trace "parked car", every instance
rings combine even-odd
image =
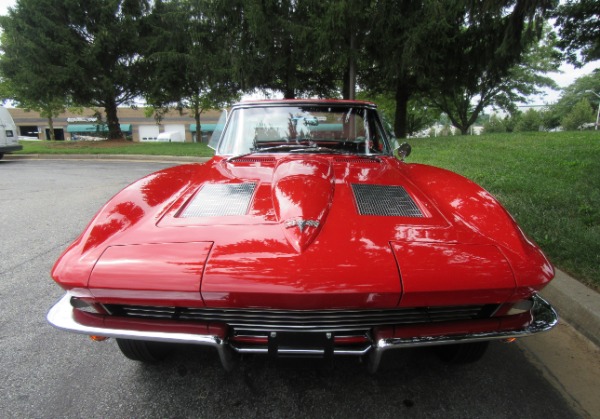
[[[177,342],[215,347],[226,370],[232,369],[241,354],[263,354],[273,356],[312,356],[331,359],[338,355],[364,357],[370,371],[377,371],[383,352],[410,347],[436,345],[442,359],[455,362],[472,362],[483,356],[489,341],[514,339],[547,330],[557,323],[556,311],[537,293],[555,276],[552,265],[493,196],[470,180],[441,168],[403,162],[411,150],[407,144],[397,147],[383,125],[374,104],[359,101],[285,100],[236,104],[209,143],[217,152],[208,163],[177,166],[156,172],[125,188],[104,206],[81,235],[64,252],[51,271],[53,279],[68,292],[48,313],[48,321],[59,329],[90,335],[95,338],[114,337],[125,357],[146,362],[159,361]]]
[[[17,128],[8,110],[4,107],[0,107],[0,160],[4,155],[6,153],[22,150],[23,147],[18,142]]]
[[[178,131],[173,131],[169,132],[165,132],[159,133],[156,139],[156,141],[161,142],[185,142],[184,134],[182,132]]]

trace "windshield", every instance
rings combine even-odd
[[[231,112],[227,126],[222,135],[217,153],[221,155],[236,155],[265,152],[325,152],[363,154],[376,154],[389,153],[389,145],[375,110],[358,106],[339,106],[317,105],[295,106],[267,106],[236,108]]]

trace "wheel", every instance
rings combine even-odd
[[[164,359],[172,350],[172,346],[163,342],[157,342],[137,340],[123,339],[117,338],[116,340],[120,350],[126,357],[132,360],[148,363],[155,363]]]
[[[461,344],[447,345],[436,347],[437,354],[442,361],[454,364],[464,364],[476,362],[482,358],[486,351],[490,343],[486,341],[484,342],[463,343]]]

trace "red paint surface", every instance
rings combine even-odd
[[[217,156],[207,163],[179,166],[157,172],[127,187],[102,208],[88,227],[57,261],[51,275],[63,287],[101,302],[126,302],[132,304],[281,308],[296,309],[381,307],[497,303],[525,298],[548,283],[553,276],[553,269],[540,250],[524,235],[510,216],[491,195],[469,180],[445,170],[423,165],[402,163],[390,156],[380,156],[376,159],[349,158],[341,155],[266,153],[256,158],[227,159]],[[214,183],[257,183],[247,214],[234,216],[182,218],[179,214],[205,182]],[[402,186],[412,197],[425,217],[359,216],[351,188],[352,183]],[[292,221],[316,220],[319,226],[294,227]]]

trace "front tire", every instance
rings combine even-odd
[[[489,345],[488,340],[484,342],[477,342],[447,345],[436,347],[436,351],[438,356],[442,361],[453,364],[466,364],[475,362],[480,360],[486,352]]]
[[[126,357],[132,360],[147,363],[156,363],[163,360],[172,350],[172,346],[163,342],[157,342],[116,338],[116,340],[120,350]]]

